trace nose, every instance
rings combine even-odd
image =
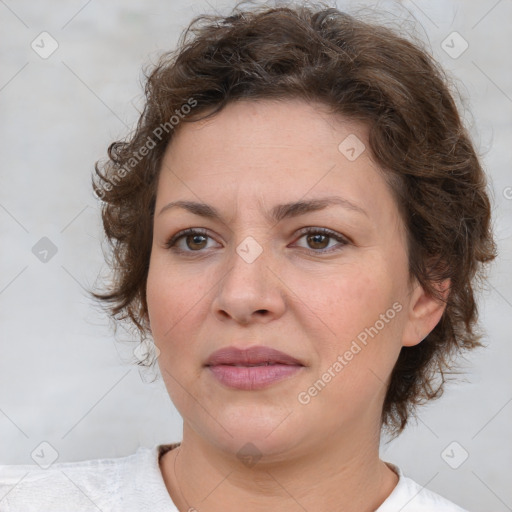
[[[232,320],[240,324],[246,325],[256,321],[266,323],[281,317],[286,309],[285,292],[284,286],[279,278],[268,254],[269,250],[263,250],[259,256],[253,261],[244,258],[234,250],[228,263],[229,268],[219,284],[212,304],[213,312],[221,321]]]

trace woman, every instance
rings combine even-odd
[[[440,69],[422,49],[384,28],[359,21],[332,8],[311,7],[236,9],[230,18],[201,17],[192,23],[175,53],[165,54],[147,80],[145,109],[131,139],[110,145],[108,163],[96,167],[94,190],[103,201],[104,230],[113,247],[114,285],[104,294],[93,294],[108,303],[115,319],[129,319],[159,350],[158,364],[170,397],[183,418],[183,441],[144,450],[125,458],[57,464],[46,472],[32,472],[19,484],[22,468],[4,470],[3,482],[18,489],[2,500],[2,510],[28,510],[31,504],[50,510],[253,511],[462,511],[460,507],[416,484],[394,465],[378,458],[381,431],[399,435],[417,405],[440,395],[449,357],[480,345],[475,331],[477,314],[472,286],[495,255],[485,177]]]

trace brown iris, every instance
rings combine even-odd
[[[186,244],[190,249],[194,249],[189,243],[190,238],[191,239],[193,240],[193,244],[197,245],[205,244],[207,243],[207,238],[205,235],[199,234],[192,234],[194,235],[190,235],[186,236]],[[202,247],[195,247],[195,249],[199,249],[205,248],[204,247],[204,245],[200,246]],[[199,239],[201,238],[204,240],[201,242],[197,242],[198,238]]]
[[[322,244],[322,242],[319,242],[318,239],[319,237],[323,237],[323,242],[328,241],[329,237],[328,235],[320,234],[315,234],[311,235],[307,236],[308,241],[308,245],[313,238],[313,244]],[[323,247],[314,247],[312,248],[318,249],[322,249],[326,247],[326,245],[321,246]]]

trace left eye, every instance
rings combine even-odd
[[[315,229],[307,229],[302,232],[304,234],[298,240],[305,238],[311,250],[315,252],[331,252],[332,246],[329,250],[325,250],[329,245],[329,241],[333,242],[335,241],[342,245],[346,245],[349,243],[347,239],[335,232],[324,228],[319,228]],[[333,247],[337,247],[335,243]]]

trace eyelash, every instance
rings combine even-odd
[[[304,249],[311,254],[325,254],[341,250],[342,247],[351,243],[347,238],[332,230],[325,228],[304,228],[298,232],[301,234],[299,241],[304,235],[319,234],[327,236],[342,244],[341,247],[336,247],[326,250]],[[176,243],[182,238],[191,235],[200,235],[207,238],[211,238],[206,230],[202,229],[190,228],[179,232],[173,236],[165,243],[165,247],[176,252],[190,254],[203,252],[203,250],[196,250],[198,251],[180,249],[175,247]]]

